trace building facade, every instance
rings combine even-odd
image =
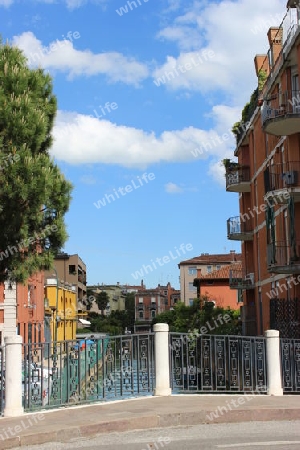
[[[47,324],[45,328],[45,337],[47,342],[70,340],[76,339],[76,331],[78,318],[77,313],[76,290],[76,285],[72,286],[67,283],[57,285],[57,280],[54,278],[47,278],[45,281],[45,324]]]
[[[54,263],[54,269],[45,272],[45,278],[53,278],[54,276],[58,278],[60,284],[64,284],[67,283],[73,286],[76,286],[76,292],[77,310],[79,313],[85,310],[86,307],[85,302],[87,291],[86,284],[87,286],[87,277],[86,266],[85,264],[78,254],[70,255],[66,253],[61,253],[56,256]]]
[[[155,316],[169,309],[168,304],[168,295],[164,292],[165,290],[159,287],[154,289],[146,289],[135,294],[135,319],[134,332],[136,333],[149,332],[151,329],[151,323]]]
[[[31,276],[24,284],[20,283],[16,284],[8,281],[0,285],[0,339],[1,345],[4,345],[4,337],[18,334],[22,336],[24,343],[33,343],[44,342],[44,272],[40,272]]]
[[[228,163],[226,170],[226,191],[239,193],[239,215],[228,219],[228,238],[242,241],[242,263],[244,272],[239,281],[243,290],[244,305],[242,309],[242,316],[244,335],[262,335],[266,329],[278,329],[282,337],[291,337],[300,338],[300,276],[300,95],[299,84],[300,62],[300,0],[289,0],[287,4],[287,12],[281,24],[277,24],[268,31],[269,52],[265,55],[256,55],[254,62],[258,81],[258,88],[252,95],[250,103],[244,108],[242,122],[235,124],[237,141],[235,155],[238,159],[237,163]],[[251,288],[245,287],[245,280],[253,279]]]
[[[197,274],[201,271],[201,275],[205,275],[221,269],[222,267],[236,262],[241,260],[241,254],[237,253],[233,250],[227,254],[212,254],[202,253],[201,255],[188,260],[183,261],[178,264],[178,268],[180,269],[180,295],[181,301],[185,303],[186,306],[192,305],[194,299],[197,298],[197,289],[194,283],[194,279],[197,278]]]
[[[241,262],[238,262],[223,266],[221,269],[203,275],[199,269],[198,272],[198,277],[193,281],[197,289],[197,299],[202,296],[207,297],[207,301],[214,303],[215,307],[228,308],[236,310],[239,310],[242,303],[242,296],[240,295],[241,291],[234,284],[232,274],[241,270]]]

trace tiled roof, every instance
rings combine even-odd
[[[230,270],[241,270],[242,268],[242,263],[240,262],[236,262],[225,266],[221,267],[221,269],[213,271],[213,272],[203,275],[199,276],[201,277],[196,279],[201,280],[202,280],[211,279],[209,280],[216,279],[229,279],[230,277]]]
[[[226,254],[202,254],[198,256],[188,260],[181,261],[177,266],[184,265],[208,264],[231,263],[237,261],[241,261],[242,259],[242,254],[240,253],[228,253]]]

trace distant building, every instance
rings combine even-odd
[[[181,301],[185,303],[186,306],[192,305],[193,301],[197,296],[197,289],[194,283],[194,279],[197,278],[197,271],[201,270],[202,276],[209,274],[225,266],[236,262],[241,261],[241,255],[233,250],[226,254],[214,254],[202,253],[201,255],[188,260],[183,261],[178,264],[178,268],[180,269],[180,283]]]
[[[151,329],[151,323],[154,317],[167,309],[168,309],[168,296],[163,289],[159,287],[154,289],[147,289],[139,292],[135,294],[135,319],[134,332],[136,333],[149,332]]]
[[[241,302],[242,299],[241,290],[238,290],[236,286],[232,286],[232,274],[236,271],[241,271],[241,262],[237,262],[222,267],[221,269],[202,275],[201,269],[198,269],[197,276],[194,281],[194,285],[197,290],[197,298],[203,296],[207,296],[209,301],[214,302],[215,306],[218,307],[234,309],[239,309],[242,303]]]
[[[101,292],[106,292],[108,296],[108,304],[106,310],[104,311],[104,315],[109,315],[113,311],[125,311],[125,299],[127,294],[139,292],[145,290],[146,286],[144,285],[142,279],[141,285],[122,285],[118,282],[114,285],[99,284],[95,285],[89,285],[87,288],[88,290],[97,294]],[[94,301],[89,307],[89,311],[100,313],[96,302]]]

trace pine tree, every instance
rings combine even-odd
[[[67,238],[64,216],[68,209],[71,198],[71,185],[65,178],[49,154],[52,143],[51,133],[57,109],[57,102],[53,92],[51,77],[41,69],[30,69],[22,52],[17,48],[0,42],[0,281],[10,279],[21,283],[35,272],[51,267],[55,254],[60,250]]]

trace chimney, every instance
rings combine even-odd
[[[254,59],[254,62],[256,74],[257,78],[259,76],[259,72],[262,70],[265,71],[269,76],[269,63],[268,58],[266,54],[257,54]]]
[[[272,65],[274,66],[275,63],[282,49],[283,42],[283,28],[281,27],[271,27],[268,32],[267,34],[269,42],[271,52],[272,56]]]
[[[235,250],[230,250],[230,253],[232,257],[232,261],[236,261],[235,254]]]

